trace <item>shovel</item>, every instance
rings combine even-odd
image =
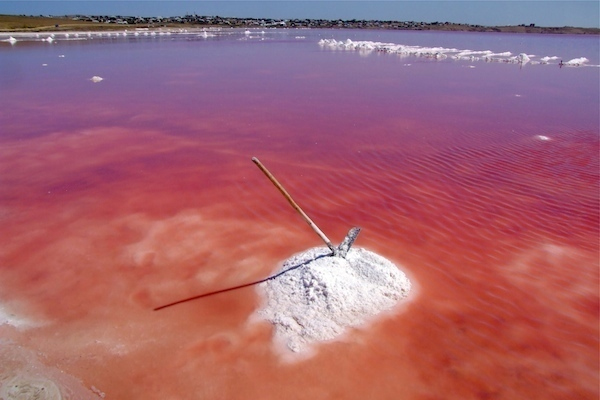
[[[344,240],[338,247],[335,247],[328,238],[299,206],[285,189],[269,171],[255,156],[251,159],[258,167],[276,187],[291,205],[301,216],[306,221],[311,228],[325,243],[332,252],[334,256],[345,258],[352,245],[360,232],[360,227],[355,227],[351,228]]]
[[[346,237],[338,247],[335,247],[327,237],[298,205],[284,188],[259,160],[254,156],[252,160],[278,189],[292,206],[297,211],[313,230],[325,243],[332,252],[329,256],[333,256],[345,258],[352,245],[360,232],[360,228],[356,227],[351,228]],[[282,274],[280,273],[260,280],[203,294],[180,300],[158,307],[153,309],[156,311],[186,302],[213,295],[239,289],[268,281]]]

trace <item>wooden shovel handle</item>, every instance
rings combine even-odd
[[[330,250],[336,255],[337,255],[338,250],[331,242],[327,237],[308,216],[292,198],[288,192],[285,189],[260,161],[255,157],[253,157],[252,160],[258,167],[277,188],[291,205],[302,217],[319,237],[323,240]]]

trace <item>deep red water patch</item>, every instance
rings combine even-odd
[[[343,399],[532,399],[596,399],[599,394],[599,247],[598,69],[560,69],[549,66],[470,64],[452,61],[412,60],[389,56],[323,51],[314,43],[295,45],[288,43],[163,41],[150,43],[75,44],[3,54],[21,72],[19,80],[3,88],[0,148],[0,237],[0,311],[11,324],[1,325],[0,376],[8,376],[35,362],[42,374],[62,372],[111,398]],[[253,287],[154,312],[152,308],[178,299],[263,278],[292,254],[321,243],[249,159],[257,155],[331,239],[339,242],[352,225],[364,228],[356,245],[366,247],[396,262],[413,280],[419,292],[397,312],[336,342],[321,344],[311,358],[291,363],[282,361],[272,347],[270,325],[247,322],[261,300]],[[84,390],[65,380],[61,386],[81,397]],[[105,80],[95,85],[88,78],[100,74]],[[17,328],[19,319],[31,325]]]

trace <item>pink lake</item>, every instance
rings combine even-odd
[[[55,37],[51,43],[19,36],[15,44],[0,41],[0,384],[5,393],[15,393],[15,382],[53,389],[70,399],[591,399],[599,397],[599,191],[600,84],[598,36],[583,36],[322,30],[211,31],[147,35]],[[254,286],[157,311],[153,308],[176,300],[265,278],[293,254],[322,243],[250,161],[254,155],[261,159],[325,233],[337,244],[352,226],[363,227],[356,243],[393,261],[412,279],[417,291],[393,312],[337,341],[319,344],[311,357],[288,361],[273,349],[271,324],[248,322],[262,300]],[[530,56],[530,63],[510,63],[509,56],[439,57],[336,49],[318,44],[321,38],[347,39]],[[587,57],[584,66],[560,68],[558,62]],[[540,64],[542,57],[559,57]]]

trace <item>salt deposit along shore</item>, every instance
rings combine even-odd
[[[260,285],[259,290],[265,298],[264,307],[257,312],[259,316],[271,322],[275,329],[275,342],[285,344],[292,352],[302,352],[309,349],[311,344],[335,339],[346,332],[348,328],[361,326],[373,319],[376,315],[393,308],[402,300],[406,298],[411,290],[411,283],[404,273],[388,260],[370,251],[360,248],[352,248],[345,258],[331,256],[329,249],[322,247],[316,247],[295,255],[284,262],[276,277]]]
[[[578,57],[564,62],[559,56],[545,56],[538,59],[536,55],[523,53],[515,54],[509,51],[499,52],[494,52],[491,50],[476,50],[452,48],[440,47],[429,47],[369,41],[355,41],[348,39],[344,41],[332,39],[322,39],[318,42],[320,46],[332,49],[358,51],[364,53],[375,52],[379,52],[398,55],[403,57],[407,56],[437,59],[444,59],[448,58],[457,60],[472,61],[500,62],[524,65],[525,64],[557,64],[563,66],[593,66],[588,64],[589,60],[585,57]]]

